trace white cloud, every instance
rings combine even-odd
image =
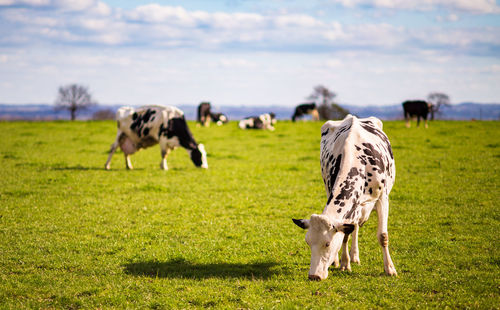
[[[334,0],[332,1],[347,7],[355,7],[361,5],[369,5],[380,8],[414,10],[422,11],[433,10],[439,8],[443,8],[452,10],[456,10],[473,13],[499,13],[500,9],[495,0],[424,0],[420,1],[408,0]]]
[[[224,59],[221,59],[219,62],[220,66],[224,68],[255,68],[256,64],[252,62],[245,59],[237,58],[228,58]]]

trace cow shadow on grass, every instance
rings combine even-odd
[[[67,166],[55,165],[50,167],[50,170],[59,171],[104,171],[112,173],[117,171],[126,170],[125,168],[121,169],[119,168],[108,170],[104,169],[104,167],[88,167],[79,165],[73,166]],[[143,168],[135,168],[132,170],[146,170]]]
[[[180,258],[164,262],[155,261],[135,262],[128,263],[124,265],[125,273],[137,276],[145,276],[153,278],[185,278],[190,279],[227,278],[266,279],[277,274],[277,271],[272,269],[279,264],[272,262],[240,263],[195,263],[187,261],[184,259]]]

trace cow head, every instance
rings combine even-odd
[[[333,262],[341,247],[344,236],[350,234],[354,229],[354,225],[332,220],[327,215],[321,215],[313,214],[310,219],[292,220],[296,225],[304,229],[308,229],[305,239],[311,250],[311,257],[309,275],[309,279],[314,280],[325,280],[328,276],[328,268]]]
[[[199,167],[207,169],[208,167],[207,158],[207,154],[206,152],[203,144],[198,144],[197,147],[190,150],[190,155],[191,159],[197,168],[198,167]]]

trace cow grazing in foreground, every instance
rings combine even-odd
[[[421,116],[424,120],[425,124],[425,128],[428,128],[427,117],[429,113],[433,113],[432,104],[422,100],[415,100],[413,101],[406,101],[402,103],[403,108],[404,112],[404,116],[406,121],[406,127],[409,128],[410,126],[410,120],[413,116],[417,116],[417,128],[419,125]]]
[[[391,146],[387,137],[382,130],[382,122],[374,117],[359,119],[349,114],[343,121],[328,121],[321,127],[321,148],[320,152],[322,175],[327,196],[327,202],[321,215],[313,214],[310,219],[293,220],[295,224],[304,229],[308,229],[305,239],[311,249],[311,258],[309,274],[309,278],[313,280],[321,280],[327,278],[329,266],[333,263],[335,267],[339,267],[338,252],[342,246],[342,253],[340,265],[341,270],[351,270],[350,261],[359,263],[358,237],[358,230],[368,219],[372,211],[376,209],[378,216],[378,225],[377,236],[382,249],[385,273],[389,275],[398,275],[391,259],[388,248],[389,241],[387,228],[389,204],[388,197],[395,179],[395,165]],[[351,250],[348,255],[347,240],[352,232]]]
[[[115,142],[112,144],[107,161],[105,165],[105,169],[109,170],[111,159],[118,146],[124,151],[126,166],[129,169],[133,169],[130,159],[130,155],[141,149],[160,144],[162,158],[160,167],[166,171],[168,168],[166,159],[171,150],[177,147],[181,146],[187,150],[195,166],[203,168],[208,168],[206,153],[203,144],[197,144],[192,135],[185,120],[183,112],[176,107],[162,106],[145,106],[136,109],[129,107],[123,107],[119,109],[116,114],[118,129]]]
[[[248,117],[240,121],[238,126],[242,129],[261,129],[273,131],[276,129],[272,126],[276,123],[275,113],[267,113],[259,116],[256,116]]]
[[[305,103],[296,106],[295,111],[292,117],[292,121],[295,122],[297,118],[301,117],[308,114],[312,115],[312,119],[315,121],[319,121],[319,116],[317,108],[315,103]]]
[[[211,106],[209,102],[203,102],[199,104],[197,111],[197,119],[198,123],[206,127],[210,126],[211,116]]]
[[[217,124],[219,126],[221,126],[229,121],[228,117],[222,113],[211,113],[210,116],[211,116],[211,120]]]

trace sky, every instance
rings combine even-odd
[[[452,103],[471,102],[491,103],[500,101],[500,0],[175,0],[0,0],[0,103],[18,104],[35,103],[54,103],[59,86],[75,83],[88,87],[94,99],[101,104],[143,105],[147,104],[184,105],[209,101],[215,106],[292,106],[307,101],[315,85],[323,85],[337,94],[336,103],[362,106],[398,104],[407,99],[425,99],[431,91],[448,94]]]

